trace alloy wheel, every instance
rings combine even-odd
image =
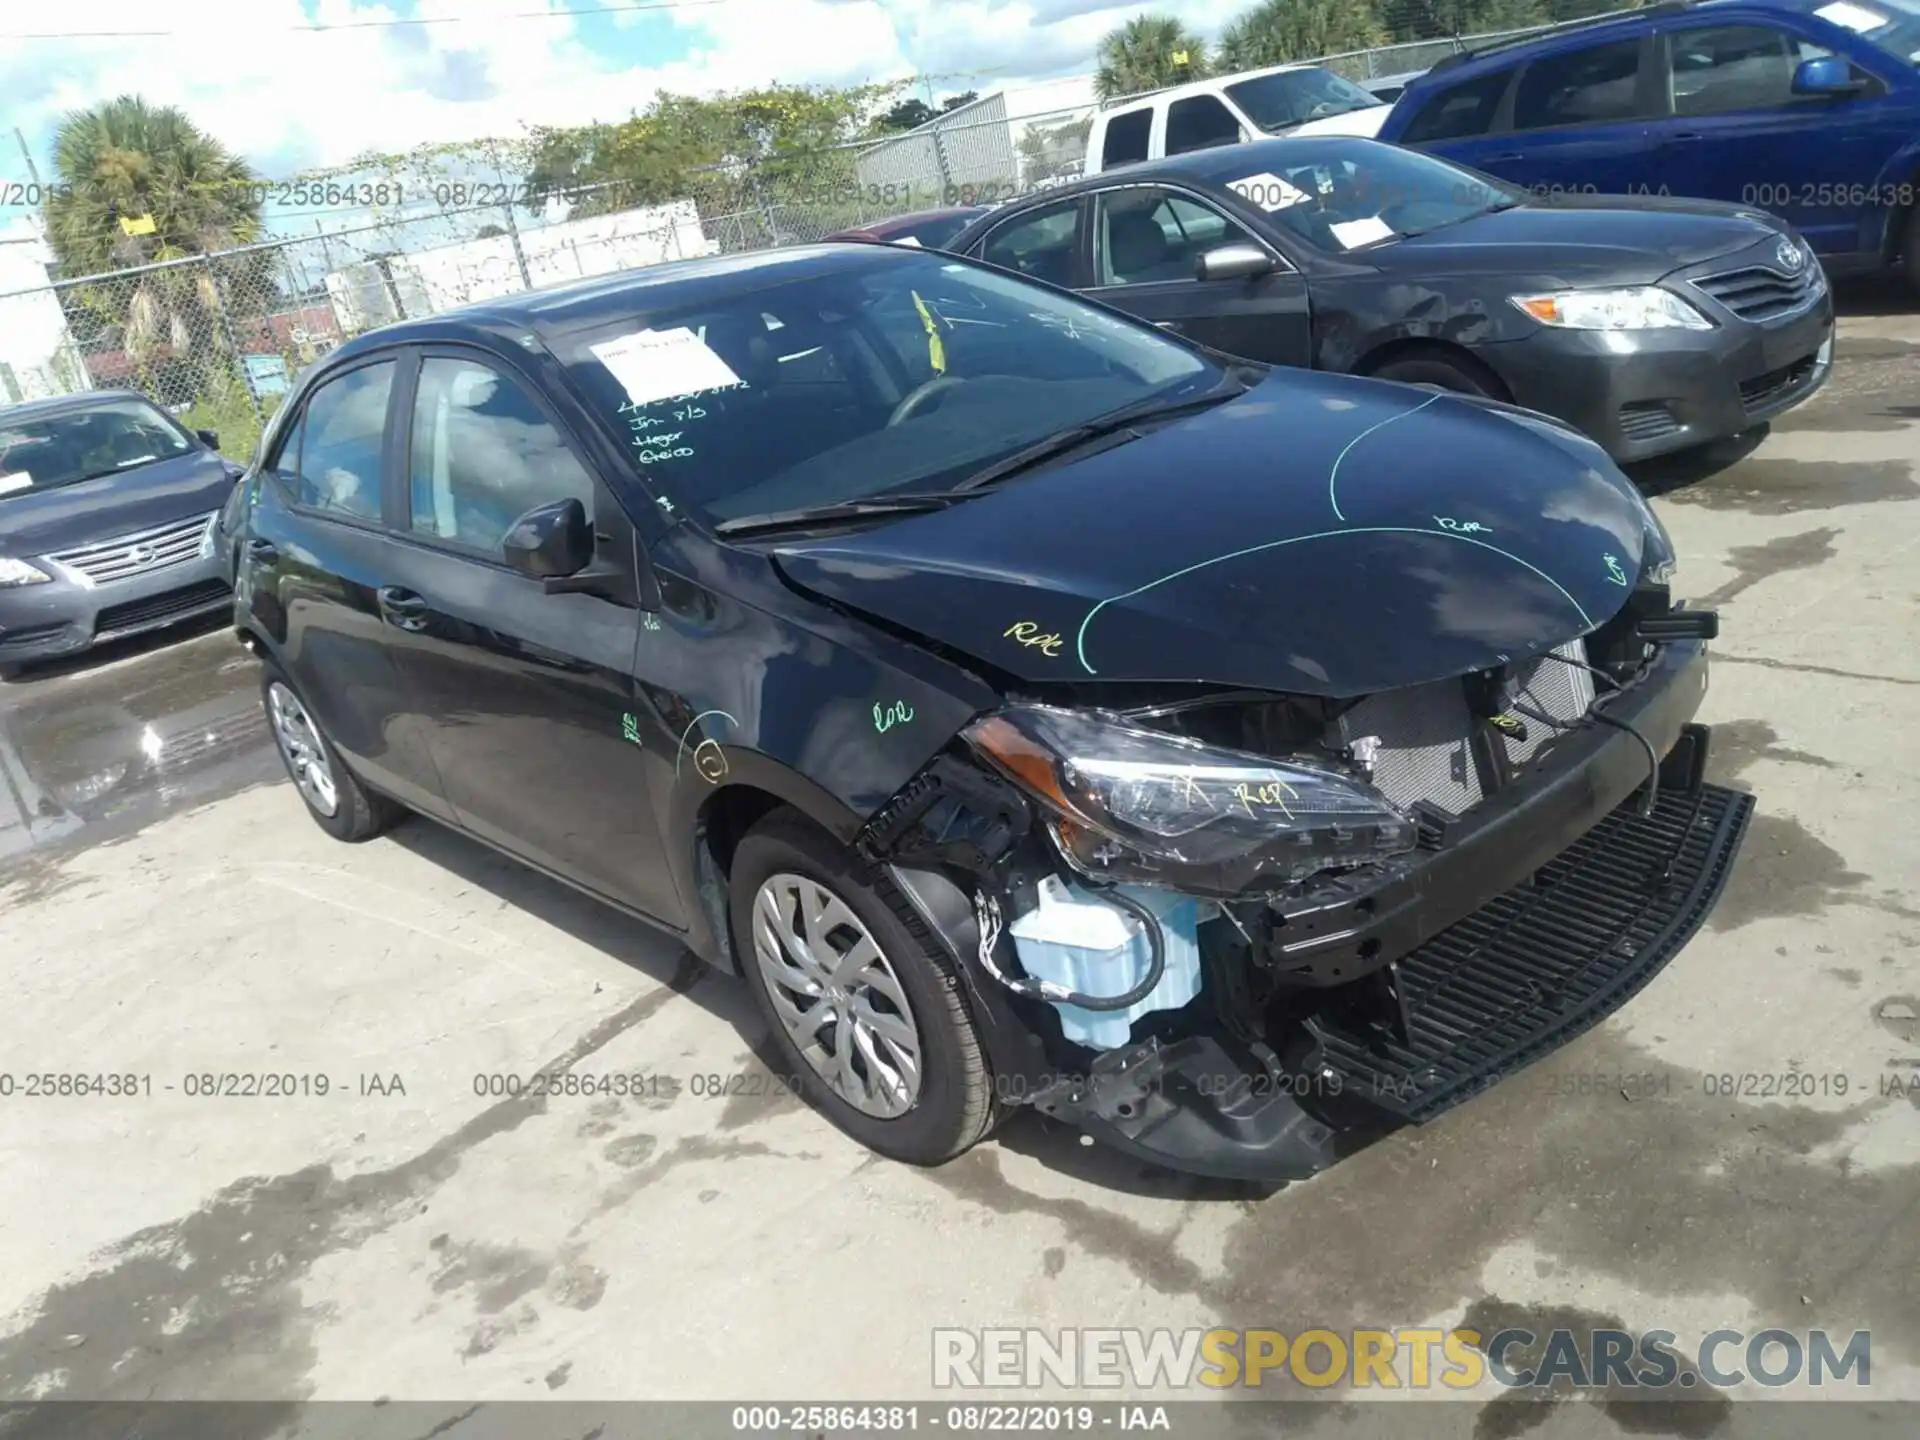
[[[774,1008],[797,1050],[835,1094],[864,1114],[888,1120],[903,1114],[915,1103],[921,1084],[921,1039],[907,996],[891,963],[860,918],[846,902],[817,880],[790,873],[775,873],[760,886],[753,903],[755,956]]]
[[[339,802],[338,787],[317,728],[298,699],[287,686],[275,680],[269,687],[268,696],[270,716],[275,737],[292,778],[304,797],[317,813],[330,818],[336,813]]]

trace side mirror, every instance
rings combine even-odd
[[[194,432],[197,438],[210,449],[219,450],[219,436],[217,432],[210,429],[199,429]]]
[[[1270,273],[1276,267],[1273,258],[1258,246],[1247,243],[1236,243],[1218,247],[1202,253],[1196,261],[1196,278],[1201,281],[1220,281],[1253,278]]]
[[[587,567],[594,557],[594,536],[583,503],[575,497],[531,509],[512,524],[500,544],[508,566],[529,577],[543,581],[576,575]]]
[[[1841,57],[1825,56],[1799,62],[1791,81],[1791,93],[1799,95],[1839,98],[1858,93],[1864,87],[1853,75],[1850,63]]]

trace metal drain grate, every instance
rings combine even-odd
[[[1652,978],[1700,927],[1724,885],[1753,809],[1752,796],[1705,784],[1691,794],[1663,794],[1652,817],[1641,818],[1627,802],[1527,881],[1433,938],[1398,963],[1397,975],[1408,1013],[1410,1044],[1381,1033],[1352,1033],[1320,1020],[1309,1022],[1326,1063],[1341,1074],[1345,1089],[1409,1120],[1428,1120],[1561,1045],[1617,1009]]]

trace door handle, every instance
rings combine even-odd
[[[1696,143],[1704,138],[1700,132],[1677,132],[1668,137],[1672,143]]]
[[[408,631],[420,631],[426,627],[429,606],[425,599],[414,592],[396,587],[382,587],[376,593],[382,619],[397,628]]]
[[[1518,151],[1510,151],[1496,154],[1488,158],[1493,162],[1498,163],[1520,161],[1523,157],[1523,153]]]
[[[277,562],[279,558],[278,548],[271,542],[263,539],[255,538],[247,541],[246,550],[249,558],[264,564],[272,564]]]

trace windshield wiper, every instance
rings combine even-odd
[[[1245,393],[1251,386],[1231,379],[1200,396],[1174,401],[1151,399],[1139,401],[1082,424],[1057,431],[990,464],[958,483],[954,489],[958,494],[978,490],[1056,458],[1100,438],[1118,435],[1141,423],[1213,407]]]
[[[716,535],[737,536],[809,528],[844,520],[857,520],[870,517],[922,513],[946,508],[966,497],[951,491],[925,494],[878,495],[867,498],[741,517],[720,522],[713,527]]]

